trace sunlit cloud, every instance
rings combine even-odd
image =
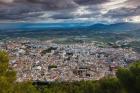
[[[100,8],[101,6],[101,12],[102,14],[106,14],[108,11],[122,7],[125,7],[125,2],[128,0],[110,0],[112,1],[102,4],[101,4]]]
[[[126,22],[131,22],[136,23],[140,23],[140,15],[138,16],[132,16],[125,19]]]
[[[74,15],[78,16],[90,14],[93,12],[86,9],[89,7],[83,6],[82,6],[78,8],[77,7],[76,11],[73,12]]]

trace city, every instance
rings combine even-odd
[[[140,93],[140,0],[0,0],[0,93]]]
[[[16,39],[18,40],[13,40],[5,42],[1,42],[0,44],[0,48],[7,51],[9,53],[10,57],[10,65],[17,73],[17,81],[19,82],[31,80],[36,81],[50,82],[55,81],[71,81],[92,80],[98,80],[106,76],[115,76],[115,72],[118,67],[127,67],[131,62],[135,61],[140,60],[140,55],[131,48],[111,48],[111,46],[105,47],[100,47],[99,43],[96,41],[92,41],[92,43],[71,44],[57,44],[52,42],[52,40],[47,40],[43,41],[30,39]]]

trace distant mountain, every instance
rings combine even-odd
[[[108,25],[104,24],[95,24],[90,26],[89,29],[99,30],[100,31],[131,31],[140,29],[140,24],[136,23],[115,23],[117,24],[112,24]]]
[[[20,30],[25,31],[27,30],[32,31],[37,30],[35,31],[44,30],[67,30],[65,31],[72,30],[86,30],[101,31],[131,31],[140,29],[140,24],[136,23],[124,23],[108,24],[100,24],[84,23],[3,23],[5,24],[0,23],[0,30]]]

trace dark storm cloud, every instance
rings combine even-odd
[[[77,3],[80,4],[85,5],[98,4],[103,3],[108,1],[110,0],[73,0]]]
[[[72,1],[68,0],[59,0],[59,3],[58,0],[17,0],[13,1],[11,0],[11,1],[9,0],[5,1],[7,0],[3,1],[5,0],[0,0],[1,4],[0,2],[0,19],[14,19],[23,18],[27,16],[27,17],[30,16],[28,13],[33,12],[37,12],[49,10],[55,10],[59,9],[74,8],[78,6],[78,5]]]
[[[92,7],[84,6],[86,7],[83,6],[81,7],[76,8],[78,9],[68,9],[60,10],[58,11],[60,12],[56,11],[51,15],[49,17],[49,18],[56,19],[69,19],[84,18],[90,18],[94,16],[95,17],[99,15],[100,15],[100,9],[97,7]],[[52,13],[48,13],[50,14]]]
[[[0,20],[24,20],[22,21],[27,20],[37,19],[37,20],[41,19],[46,20],[53,19],[55,20],[60,19],[64,20],[71,19],[88,19],[89,17],[89,20],[94,19],[96,19],[92,21],[98,20],[105,21],[103,20],[111,21],[115,19],[118,20],[123,20],[123,18],[133,16],[139,16],[140,14],[140,0],[0,0]]]
[[[29,11],[34,9],[34,10],[38,11],[37,9],[39,8],[43,10],[49,10],[47,9],[51,10],[62,9],[70,8],[74,8],[80,6],[81,4],[85,4],[89,5],[90,4],[94,4],[92,5],[102,3],[107,1],[109,0],[0,0],[0,2],[6,2],[4,3],[6,4],[2,3],[0,5],[1,6],[9,7],[6,9],[11,9],[9,8],[13,9],[13,7],[16,8],[21,8],[22,11],[24,9],[25,10],[25,7],[27,7],[26,9],[29,9],[27,10],[26,11],[30,10]],[[1,11],[2,9],[2,8],[0,9]]]
[[[30,5],[18,3],[14,4],[16,3],[9,5],[0,5],[0,19],[17,19],[15,18],[19,19],[17,18],[23,18],[31,15],[27,14],[30,12],[42,11],[43,7],[42,9],[42,5],[37,4],[39,5],[33,4]]]
[[[29,15],[28,13],[32,12],[37,12],[51,10],[53,11],[56,10],[71,9],[81,6],[81,4],[87,4],[89,3],[94,5],[95,4],[102,3],[108,0],[80,0],[82,1],[76,0],[0,0],[0,2],[2,2],[4,3],[0,3],[0,19],[23,19],[21,18],[27,17],[38,16],[39,14],[36,15],[35,13],[34,13],[35,15]],[[58,18],[70,18],[73,16],[66,14],[65,16],[61,15],[58,14],[58,15],[59,16],[55,15],[51,17]]]
[[[59,9],[72,8],[77,6],[77,4],[71,0],[58,0],[60,1],[56,0],[14,0],[13,2],[6,4],[8,3],[3,4],[3,2],[0,6],[5,5],[3,6],[8,6],[9,8],[9,9],[14,7],[17,8],[21,8],[21,10],[26,6],[29,11],[34,9],[34,10],[38,11],[38,8],[44,10],[50,10],[48,9],[52,10]]]

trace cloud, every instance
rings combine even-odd
[[[140,6],[140,0],[127,0],[126,5],[133,7],[137,7]]]
[[[104,3],[110,1],[108,0],[73,0],[78,4],[82,5],[86,5],[99,4]]]
[[[10,3],[14,2],[14,0],[0,0],[0,3]]]
[[[140,15],[140,6],[139,6],[135,8],[123,8],[125,7],[121,8],[115,9],[109,11],[104,15],[106,16],[110,16],[114,18],[126,17],[133,16]]]
[[[136,19],[132,21],[137,21],[135,20],[139,17],[134,17],[140,15],[140,4],[139,0],[0,0],[0,21],[3,20],[11,20],[15,21],[19,20],[24,21],[30,20],[29,21],[37,20],[35,21],[59,21],[57,22],[64,21],[62,22],[71,21],[76,21],[80,22],[80,20],[85,21],[102,22],[108,22],[106,23],[129,21],[128,19],[132,19],[131,20],[135,18]]]

